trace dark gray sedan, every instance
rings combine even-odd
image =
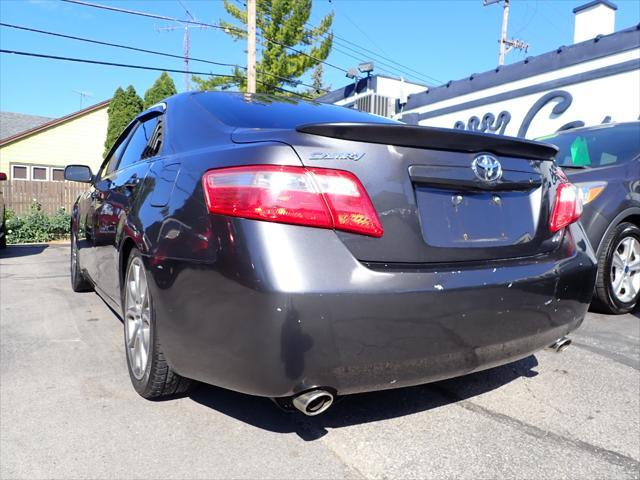
[[[594,308],[605,313],[618,314],[629,312],[635,308],[640,300],[640,121],[581,128],[559,133],[551,137],[545,137],[547,141],[559,147],[557,162],[580,190],[584,205],[584,210],[581,220],[598,258],[599,268],[593,304]]]
[[[335,396],[432,382],[511,362],[551,345],[558,350],[568,344],[564,336],[581,325],[595,282],[595,257],[578,219],[582,210],[578,192],[554,163],[555,147],[540,143],[474,133],[413,126],[335,106],[268,96],[213,92],[192,92],[174,96],[142,113],[127,127],[95,175],[85,166],[69,166],[65,178],[89,184],[72,211],[71,284],[76,291],[94,288],[124,318],[124,337],[129,371],[135,390],[148,399],[186,392],[194,379],[246,393],[273,398],[281,405],[313,416],[329,408]]]

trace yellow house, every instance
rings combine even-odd
[[[4,172],[11,180],[63,181],[64,166],[75,163],[89,165],[95,173],[102,162],[108,120],[107,109],[110,101],[108,100],[59,118],[52,120],[22,132],[16,133],[0,140],[0,172]]]

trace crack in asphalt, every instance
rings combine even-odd
[[[66,274],[62,275],[53,275],[31,276],[11,276],[14,274],[10,274],[12,280],[39,280],[43,279],[62,278],[67,278],[70,276]],[[8,277],[0,277],[1,278],[10,278]]]
[[[535,438],[548,440],[563,446],[569,445],[576,449],[581,450],[598,457],[607,462],[621,467],[630,473],[636,479],[640,470],[640,462],[631,457],[625,455],[581,440],[568,438],[559,434],[538,427],[522,421],[508,415],[493,411],[470,401],[462,399],[452,392],[440,387],[435,387],[436,390],[446,398],[460,407],[521,431]]]

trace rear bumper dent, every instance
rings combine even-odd
[[[587,310],[595,277],[595,260],[579,226],[573,227],[556,253],[545,258],[463,270],[419,272],[375,272],[356,261],[330,231],[320,232],[302,245],[287,233],[286,257],[271,246],[242,252],[246,271],[234,261],[230,270],[220,261],[208,265],[171,261],[154,271],[152,294],[158,310],[157,321],[166,355],[171,365],[182,375],[230,389],[261,396],[282,397],[320,386],[333,388],[339,395],[426,383],[469,373],[518,360],[547,346],[579,326]],[[268,229],[297,227],[264,224],[259,227]],[[173,272],[169,283],[166,279],[167,272]],[[323,255],[308,255],[311,250]]]

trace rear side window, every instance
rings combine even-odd
[[[154,133],[159,118],[156,116],[141,123],[137,126],[125,148],[124,152],[121,157],[117,169],[121,170],[140,160]]]
[[[243,94],[227,93],[203,92],[191,97],[214,116],[223,123],[232,127],[247,128],[282,128],[291,129],[303,124],[337,122],[390,123],[396,124],[400,122],[343,107],[289,98],[258,94],[249,96]]]
[[[640,155],[640,123],[636,124],[626,124],[597,127],[592,129],[585,129],[575,132],[566,132],[543,138],[544,141],[555,145],[560,149],[557,158],[557,164],[563,167],[602,167],[627,162]]]
[[[120,143],[107,162],[103,167],[103,169],[100,174],[100,179],[107,175],[114,171],[122,154],[127,143],[128,135]]]

